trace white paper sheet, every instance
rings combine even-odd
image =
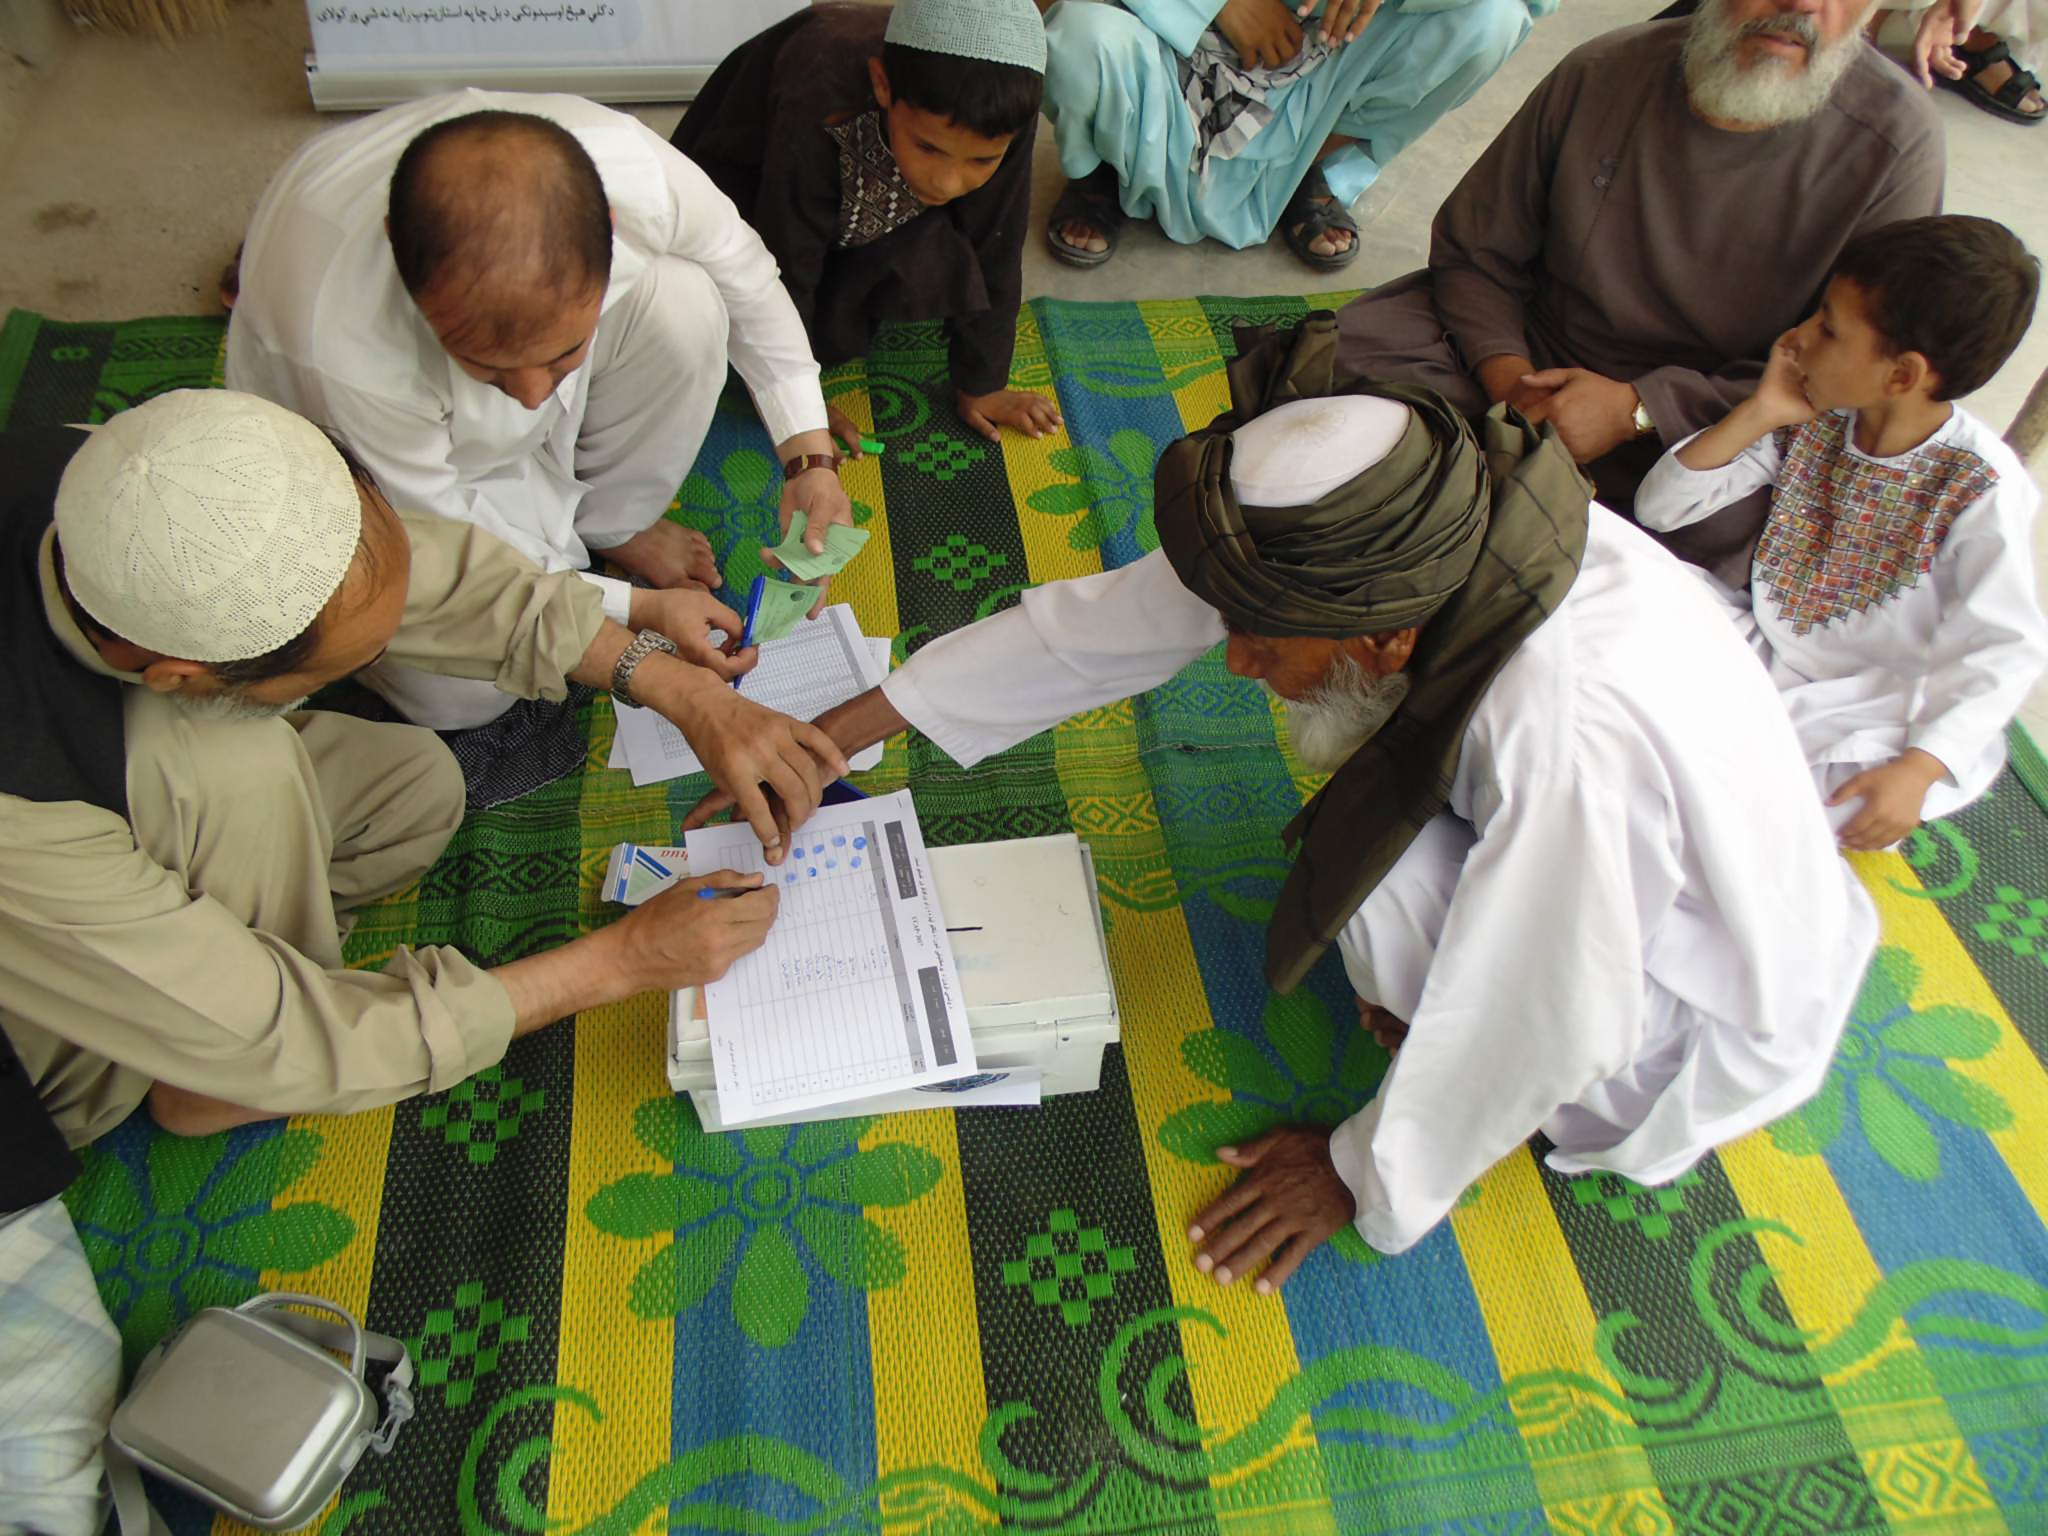
[[[887,675],[891,641],[861,635],[849,605],[830,605],[819,618],[803,622],[790,635],[762,647],[759,662],[741,683],[743,696],[805,722],[881,682]],[[680,730],[654,710],[614,703],[617,724],[608,766],[629,768],[638,787],[703,771],[701,764]],[[881,762],[881,743],[853,757],[851,771],[866,771]]]
[[[693,871],[702,876],[720,868],[763,873],[781,892],[780,909],[765,945],[705,988],[706,1015],[722,1117],[731,1125],[968,1076],[976,1067],[959,981],[911,796],[898,794],[822,809],[798,831],[790,858],[781,866],[767,866],[758,840],[744,823],[690,831],[685,841]]]
[[[787,1125],[894,1113],[988,1107],[1038,1107],[1042,1101],[1042,1069],[1033,1067],[983,1071],[958,1081],[900,1090],[876,1096],[764,1118],[751,1123],[757,1126]],[[697,1100],[703,1130],[721,1132],[727,1125],[714,1102],[706,1109],[707,1098]]]

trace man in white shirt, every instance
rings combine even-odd
[[[345,435],[399,508],[474,522],[551,570],[587,570],[597,552],[657,588],[718,582],[707,541],[663,517],[705,437],[730,360],[749,387],[786,470],[782,519],[801,511],[818,549],[827,523],[850,521],[808,338],[765,246],[692,163],[632,118],[574,97],[463,91],[394,108],[314,138],[275,177],[253,216],[244,249],[225,365],[229,386],[266,397]],[[445,729],[482,725],[506,708],[506,696],[487,686],[389,665],[366,678],[415,722]],[[610,617],[628,622],[626,583],[598,578]]]
[[[1246,1175],[1192,1226],[1198,1265],[1224,1283],[1270,1262],[1259,1289],[1274,1287],[1346,1221],[1390,1254],[1416,1243],[1488,1167],[1540,1129],[1555,1143],[1550,1165],[1668,1182],[1717,1145],[1786,1113],[1818,1090],[1877,934],[1874,910],[1834,846],[1776,695],[1701,583],[1645,535],[1588,501],[1560,443],[1495,410],[1479,444],[1441,396],[1369,385],[1329,394],[1334,322],[1312,316],[1287,363],[1260,380],[1258,354],[1232,368],[1235,400],[1292,403],[1238,413],[1167,449],[1157,473],[1159,550],[1122,569],[1027,591],[1019,607],[931,642],[878,688],[818,720],[844,750],[912,724],[967,765],[1072,715],[1153,687],[1222,641],[1230,668],[1288,700],[1289,731],[1303,760],[1334,775],[1288,833],[1300,846],[1268,933],[1268,981],[1285,992],[1333,940],[1363,1006],[1401,1046],[1375,1098],[1333,1132],[1289,1127],[1217,1155]]]

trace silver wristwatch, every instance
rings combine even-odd
[[[651,629],[642,629],[621,653],[613,668],[611,679],[611,692],[615,700],[631,705],[639,703],[631,693],[631,680],[637,668],[644,659],[657,651],[673,655],[679,654],[677,646],[665,636]]]

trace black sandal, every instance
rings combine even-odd
[[[1314,269],[1327,271],[1342,268],[1357,258],[1362,242],[1357,224],[1333,194],[1320,165],[1312,165],[1285,209],[1281,226],[1284,240],[1291,252]],[[1347,231],[1353,236],[1347,250],[1326,254],[1315,252],[1310,245],[1317,237],[1331,230]]]
[[[1107,262],[1116,253],[1126,216],[1121,207],[1115,173],[1106,165],[1084,178],[1069,181],[1052,209],[1045,235],[1054,258],[1077,268],[1095,268]],[[1084,225],[1106,241],[1105,250],[1093,251],[1074,245],[1060,234],[1061,227],[1070,222]]]
[[[1961,94],[1973,105],[1999,118],[2025,126],[2036,126],[2048,118],[2048,108],[2032,114],[2021,109],[2021,103],[2031,94],[2041,91],[2041,81],[2012,58],[2007,42],[2002,39],[1988,48],[1973,51],[1959,46],[1952,51],[1969,65],[1963,78],[1953,79],[1937,74],[1935,80],[1937,85]],[[2006,63],[2011,71],[2009,78],[1995,91],[1988,89],[1976,78],[1985,70],[1999,63]]]

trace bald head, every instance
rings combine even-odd
[[[545,118],[507,111],[484,111],[439,122],[415,137],[399,160],[390,184],[388,226],[395,262],[408,291],[423,311],[447,317],[435,325],[447,345],[465,342],[488,353],[518,348],[559,314],[601,294],[609,279],[612,227],[606,195],[598,170],[573,134]]]

